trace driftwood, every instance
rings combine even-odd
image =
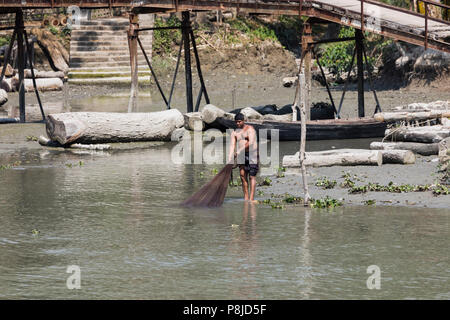
[[[63,81],[59,78],[38,78],[40,79],[35,79],[36,81],[36,85],[38,90],[43,92],[46,91],[58,91],[62,90],[63,86]],[[24,87],[26,92],[34,92],[33,80],[31,79],[24,79]],[[17,75],[15,77],[11,78],[12,80],[11,85],[12,83],[13,91],[18,91],[19,83],[19,79]]]
[[[54,71],[61,71],[65,72],[68,71],[69,65],[68,67],[69,59],[69,54],[62,44],[59,42],[58,38],[49,31],[45,29],[41,28],[32,28],[31,33],[36,37],[38,45],[42,50],[46,56],[51,66]]]
[[[382,154],[383,162],[383,164],[414,164],[416,159],[416,158],[413,152],[409,150],[381,150]]]
[[[381,151],[375,150],[353,149],[334,149],[336,150],[331,150],[315,152],[306,152],[304,163],[307,166],[317,167],[328,166],[346,166],[369,165],[381,166],[383,162],[383,156]],[[284,156],[282,161],[283,167],[300,167],[299,151],[294,155]]]
[[[35,69],[34,68],[34,72],[35,78],[64,78],[64,72],[60,71],[39,71]],[[32,74],[30,69],[25,69],[24,72],[24,77],[27,78],[32,78]]]
[[[439,143],[426,143],[404,142],[372,142],[370,145],[370,149],[375,150],[409,150],[415,153],[425,156],[433,155],[437,155],[439,150]]]
[[[38,90],[41,91],[58,91],[62,90],[63,86],[63,81],[59,78],[38,78],[40,79],[36,79],[36,85]],[[28,92],[33,92],[34,88],[32,79],[24,79],[24,83],[25,91]]]
[[[166,110],[166,111],[147,113],[117,113],[95,112],[83,112],[52,114],[48,116],[46,124],[46,129],[48,137],[53,141],[57,141],[63,145],[75,143],[89,144],[94,143],[122,142],[143,141],[170,141],[172,132],[177,128],[181,128],[184,124],[184,118],[180,111],[176,109]]]
[[[439,125],[434,126],[414,127],[395,128],[386,130],[385,136],[394,141],[414,142],[427,143],[435,143],[439,142],[445,138],[450,136],[450,128]]]
[[[381,122],[404,121],[418,121],[430,119],[434,119],[444,117],[450,117],[450,110],[430,110],[432,111],[414,112],[395,112],[387,113],[389,112],[381,113],[377,113],[374,115],[374,119]]]

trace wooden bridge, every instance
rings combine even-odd
[[[83,8],[103,8],[126,7],[135,13],[150,13],[183,11],[220,10],[232,9],[253,14],[290,15],[305,16],[369,31],[386,36],[390,38],[428,47],[443,51],[450,52],[450,22],[429,16],[430,8],[436,6],[444,10],[450,10],[450,6],[429,0],[418,0],[424,4],[425,14],[418,13],[410,10],[393,6],[374,0],[225,0],[221,1],[213,0],[91,0],[0,0],[0,12],[12,12],[18,9],[39,8],[52,8],[76,6]]]
[[[251,14],[307,16],[309,18],[304,25],[302,41],[302,64],[304,61],[306,82],[311,82],[311,58],[314,53],[312,47],[317,43],[354,40],[355,48],[353,59],[357,61],[358,79],[358,109],[359,117],[364,117],[364,55],[363,30],[405,42],[450,53],[450,22],[430,16],[430,9],[437,6],[442,10],[450,10],[450,6],[429,0],[410,0],[422,3],[425,9],[424,14],[393,6],[374,0],[204,0],[48,0],[0,0],[0,13],[16,13],[16,25],[8,29],[14,29],[13,39],[17,35],[19,61],[24,61],[23,37],[27,35],[23,24],[23,9],[56,8],[76,6],[80,8],[102,8],[127,7],[130,12],[130,24],[128,35],[132,79],[129,111],[136,104],[138,76],[137,63],[137,51],[138,45],[146,55],[138,36],[140,31],[159,28],[139,28],[138,13],[155,13],[182,12],[183,22],[178,28],[182,30],[185,59],[187,112],[194,111],[192,88],[190,47],[192,43],[201,86],[195,110],[197,109],[203,94],[208,104],[209,100],[205,87],[196,50],[194,35],[191,28],[189,11],[224,10],[230,9]],[[313,39],[311,25],[315,23],[331,23],[329,22],[352,27],[356,29],[355,37],[343,39]],[[23,86],[20,86],[19,100],[21,108],[20,119],[25,122],[25,104]],[[168,102],[155,76],[156,83],[169,109],[170,107],[170,97]],[[23,65],[19,64],[19,80],[23,80]],[[338,118],[340,111],[345,89],[338,109],[334,107]],[[376,110],[381,111],[375,92]],[[307,97],[304,104],[308,105],[309,100]],[[2,69],[1,82],[5,73]],[[151,62],[147,61],[151,70]]]

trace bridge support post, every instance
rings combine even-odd
[[[17,33],[17,46],[18,44],[17,58],[19,78],[19,102],[20,122],[23,123],[26,121],[25,114],[25,98],[24,75],[24,64],[25,60],[24,49],[24,31],[23,12],[21,8],[16,11],[15,22],[15,29]]]
[[[313,41],[312,36],[312,27],[310,23],[305,23],[304,26],[302,38],[302,51],[304,51],[304,59],[303,63],[304,69],[304,85],[300,87],[300,101],[304,101],[306,115],[306,119],[310,119],[311,99],[311,88],[312,82],[311,63],[312,55],[310,43]]]
[[[355,40],[357,60],[357,68],[358,90],[358,116],[361,118],[365,116],[364,97],[364,70],[363,53],[364,43],[363,45],[364,36],[362,31],[356,28],[355,33]]]
[[[138,20],[139,15],[131,12],[129,17],[130,23],[128,31],[128,43],[130,55],[131,79],[131,88],[129,101],[128,108],[128,112],[132,112],[137,110],[138,83],[138,41],[137,43],[138,32],[136,31],[139,27]]]
[[[190,46],[190,32],[191,28],[190,15],[190,11],[182,11],[182,34],[184,46],[185,69],[186,87],[187,111],[188,112],[193,112],[193,104],[192,81],[191,63]]]

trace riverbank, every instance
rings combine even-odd
[[[435,195],[430,191],[406,191],[400,192],[395,190],[400,188],[404,190],[416,185],[425,185],[440,184],[439,177],[437,156],[422,157],[418,155],[415,164],[405,165],[384,164],[380,167],[374,166],[340,166],[316,168],[307,168],[308,185],[310,196],[314,199],[323,199],[327,197],[341,201],[343,206],[399,206],[448,209],[450,202],[450,195]],[[295,169],[288,169],[283,173],[285,177],[270,176],[271,185],[257,187],[263,193],[259,202],[266,202],[270,199],[269,207],[273,203],[278,203],[284,207],[290,205],[282,199],[295,197],[304,198],[302,177],[300,171]],[[398,188],[393,188],[392,192],[386,192],[370,191],[358,193],[351,193],[352,188],[343,185],[352,181],[356,187],[366,185],[370,183],[385,186],[402,186]],[[327,189],[319,185],[328,185],[332,188]]]

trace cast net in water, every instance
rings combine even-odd
[[[233,164],[227,164],[211,181],[202,186],[200,190],[198,191],[188,199],[181,203],[181,205],[186,206],[216,207],[221,206],[223,203],[228,186],[230,178],[233,168]]]

